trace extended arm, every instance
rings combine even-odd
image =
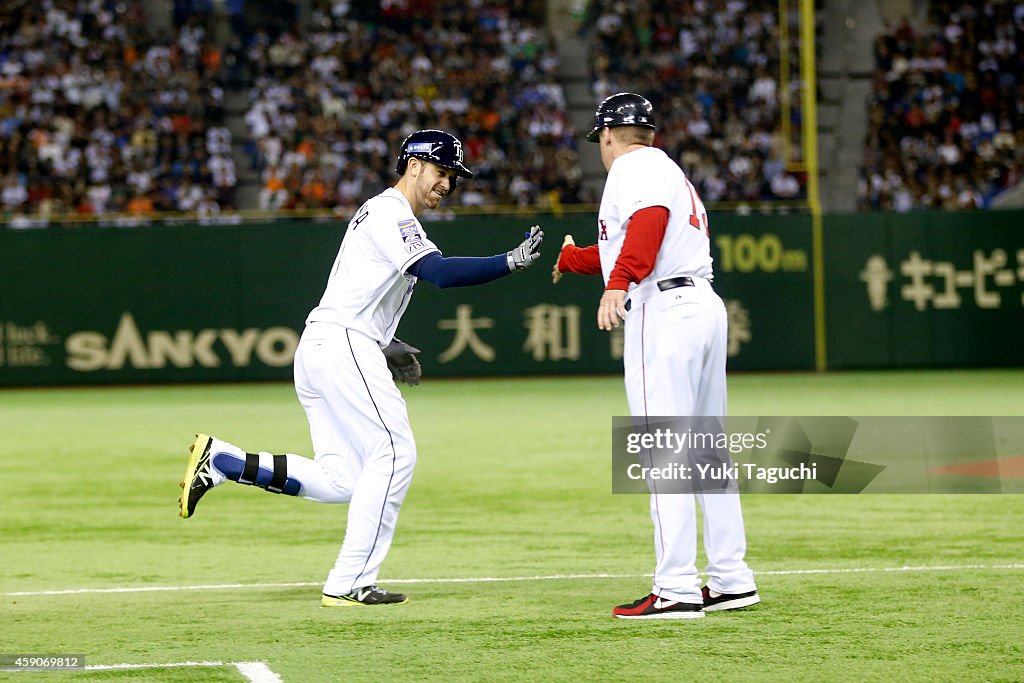
[[[487,283],[517,270],[523,270],[533,263],[539,256],[539,248],[543,238],[543,233],[538,226],[534,226],[521,244],[509,252],[489,257],[444,257],[436,252],[430,253],[409,266],[408,272],[441,288],[470,286]]]
[[[586,247],[576,247],[572,235],[566,235],[557,261],[552,272],[552,282],[557,284],[563,274],[568,272],[585,275],[601,274],[601,265],[598,245],[593,245]]]
[[[460,287],[483,284],[507,275],[511,272],[508,267],[505,254],[488,257],[445,257],[437,252],[432,252],[410,266],[408,272],[431,283],[439,288]]]

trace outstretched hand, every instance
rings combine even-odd
[[[552,280],[553,284],[557,284],[564,274],[560,271],[558,265],[561,259],[561,255],[568,246],[575,246],[574,238],[570,235],[565,235],[561,249],[552,270]]]
[[[506,254],[507,261],[510,271],[515,270],[524,270],[540,257],[539,249],[543,240],[544,234],[539,225],[534,225],[527,234],[526,239],[518,246]]]

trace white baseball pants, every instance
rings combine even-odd
[[[311,323],[304,331],[296,351],[294,367],[296,392],[308,418],[316,463],[323,476],[304,477],[302,495],[307,496],[307,482],[320,492],[322,502],[350,502],[342,548],[322,590],[337,596],[376,583],[378,571],[392,543],[399,511],[411,482],[416,458],[416,449],[404,399],[395,384],[377,342],[361,333],[328,323]]]
[[[707,280],[693,278],[694,285],[659,291],[653,282],[630,293],[631,308],[625,323],[624,367],[627,396],[632,416],[726,416],[726,386],[727,317],[724,305]],[[709,589],[730,595],[755,590],[754,576],[744,560],[746,542],[739,494],[652,494],[650,507],[654,528],[656,563],[652,592],[661,597],[682,602],[701,603],[701,582],[696,566],[697,541],[695,495],[703,511],[703,529]]]

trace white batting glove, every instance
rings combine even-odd
[[[544,234],[539,225],[535,225],[531,229],[526,238],[521,244],[506,254],[507,263],[510,271],[519,270],[524,270],[540,257],[539,248],[543,240]]]

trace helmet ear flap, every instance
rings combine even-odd
[[[409,161],[412,159],[420,159],[417,157],[412,155],[404,154],[399,158],[396,168],[396,173],[400,176],[404,175],[408,167]]]

